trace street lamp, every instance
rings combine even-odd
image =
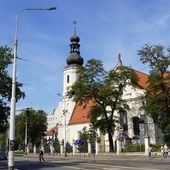
[[[27,156],[27,122],[26,120],[25,127],[25,153]]]
[[[25,129],[25,153],[27,156],[27,124],[28,126],[27,122],[28,118],[27,120],[29,113],[29,108],[26,108],[26,113],[25,111],[26,116]]]
[[[66,144],[66,116],[67,110],[63,110],[63,114],[65,119],[64,122],[64,133],[65,131],[64,138],[65,138],[64,141],[64,156],[67,157]]]
[[[49,8],[24,8],[19,11],[16,16],[16,27],[14,41],[14,58],[13,62],[12,79],[12,94],[11,98],[10,115],[10,129],[9,134],[10,132],[9,141],[9,153],[8,164],[8,168],[9,170],[13,170],[14,168],[14,153],[15,135],[15,120],[16,102],[16,77],[17,55],[17,49],[18,41],[17,36],[18,38],[18,18],[21,12],[22,12],[26,10],[56,10],[56,7],[53,7]]]
[[[66,120],[66,115],[67,117],[66,113],[69,111],[66,109],[65,103],[66,105],[66,97],[61,95],[62,94],[57,93],[58,96],[61,96],[63,101],[64,101],[63,104],[63,109],[64,123],[64,156],[67,157],[66,146],[66,139],[67,141],[66,136],[67,131],[66,128],[67,125]]]

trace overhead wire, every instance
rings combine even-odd
[[[57,69],[57,68],[46,65],[31,61],[27,60],[23,58],[18,57],[16,58],[22,61],[27,62],[38,65],[40,66],[49,68],[55,70],[60,71],[63,69]],[[30,86],[42,89],[44,89],[52,91],[56,91],[57,93],[57,90],[48,88],[47,87],[43,87],[30,85],[23,83],[21,84],[25,86]]]
[[[58,69],[54,67],[49,66],[35,62],[31,61],[18,57],[16,58],[22,61],[28,62],[34,64],[44,67],[46,67],[54,70],[61,71],[63,69]]]
[[[25,84],[26,83],[21,83],[25,86],[36,87],[36,88],[48,90],[53,91],[59,92],[57,90],[45,87],[38,86]],[[55,94],[58,95],[58,93]]]

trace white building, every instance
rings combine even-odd
[[[72,144],[74,139],[75,140],[79,139],[79,134],[85,126],[88,131],[89,125],[89,120],[87,116],[90,106],[94,103],[90,102],[85,106],[79,106],[70,99],[66,98],[66,94],[70,87],[78,78],[77,70],[80,65],[83,66],[83,59],[80,55],[80,43],[79,45],[80,38],[76,35],[76,31],[74,28],[74,35],[70,39],[71,42],[70,47],[70,56],[66,59],[67,65],[63,70],[63,94],[62,101],[59,102],[58,106],[55,110],[54,115],[54,126],[58,124],[58,138],[60,141],[65,140]],[[120,124],[117,124],[113,138],[116,147],[116,142],[119,135],[118,127],[122,124],[125,128],[126,126],[125,131],[127,135],[126,138],[135,143],[139,141],[135,139],[139,137],[143,144],[145,135],[150,135],[150,143],[154,144],[161,143],[162,136],[161,132],[158,128],[153,122],[152,118],[148,117],[145,113],[143,97],[147,84],[148,75],[139,71],[135,71],[139,79],[138,83],[135,87],[127,86],[123,94],[123,98],[127,100],[127,102],[130,107],[130,111],[121,113],[120,118]],[[100,147],[102,151],[107,152],[109,151],[109,143],[107,135],[103,135],[98,131],[99,135],[101,139]],[[116,66],[123,65],[119,54],[118,58],[118,62]]]
[[[55,120],[56,118],[54,114],[55,110],[51,110],[53,111],[47,116],[48,127],[47,125],[47,131],[51,129],[56,125]]]

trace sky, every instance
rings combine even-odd
[[[137,53],[145,44],[156,45],[160,44],[168,48],[170,43],[170,0],[80,0],[14,0],[0,0],[0,46],[6,45],[13,49],[16,24],[16,17],[18,12],[24,8],[42,8],[57,7],[57,10],[52,11],[44,10],[26,10],[20,13],[18,20],[18,43],[17,54],[19,59],[17,59],[17,81],[25,85],[20,89],[25,92],[26,98],[17,102],[16,107],[17,111],[30,107],[43,110],[49,115],[57,106],[62,97],[57,94],[62,94],[63,86],[63,68],[67,65],[66,60],[69,55],[70,49],[70,38],[74,33],[74,26],[73,22],[76,21],[76,33],[80,40],[80,49],[81,55],[84,59],[84,64],[89,60],[93,58],[98,59],[102,61],[106,70],[112,69],[117,64],[119,52],[121,54],[121,58],[123,65],[130,66],[136,70],[148,73],[149,69],[147,65],[143,65]],[[9,68],[9,75],[12,75],[12,64]]]

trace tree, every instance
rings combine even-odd
[[[96,130],[93,125],[94,124],[90,124],[90,127],[88,131],[88,137],[89,141],[91,144],[92,153],[95,153],[96,148],[96,144],[98,137],[97,131]]]
[[[71,98],[72,97],[74,101],[82,105],[83,103],[87,103],[92,100],[94,103],[90,110],[89,115],[90,120],[95,129],[99,128],[103,134],[108,134],[109,141],[110,153],[114,151],[112,134],[113,135],[115,127],[115,113],[121,110],[128,110],[129,108],[122,96],[124,88],[128,85],[134,85],[137,81],[137,77],[135,73],[131,68],[120,66],[107,72],[104,68],[102,62],[99,60],[92,59],[86,62],[88,63],[83,67],[79,67],[78,71],[79,77],[77,81],[72,86],[70,90],[67,95]]]
[[[83,144],[77,145],[77,149],[78,149],[80,153],[83,152],[84,152],[84,153],[88,151],[88,146],[87,142],[88,136],[88,131],[87,133],[86,128],[83,128],[80,134],[80,135],[79,139],[83,142],[81,143]]]
[[[11,53],[12,51],[12,49],[6,46],[0,46],[0,97],[1,95],[0,104],[0,133],[4,133],[7,130],[8,126],[8,120],[7,120],[9,115],[10,107],[8,106],[8,102],[10,102],[11,96],[12,79],[8,74],[8,70],[7,70],[9,65],[12,64],[12,58],[13,54]],[[25,97],[25,93],[21,92],[20,87],[22,87],[22,84],[18,82],[16,82],[16,101],[18,101],[20,99]]]
[[[17,116],[18,120],[17,125],[16,123],[17,135],[18,133],[17,137],[21,143],[24,143],[25,135],[25,124],[27,121],[27,135],[29,140],[32,144],[34,146],[35,144],[38,148],[39,144],[40,146],[41,140],[45,135],[45,131],[47,130],[47,119],[46,115],[48,115],[42,110],[37,110],[37,111],[31,108],[29,108],[29,113],[26,108],[22,113]]]
[[[170,49],[169,49],[165,52],[164,46],[160,45],[150,45],[146,44],[141,50],[138,50],[138,55],[140,56],[140,60],[145,64],[149,64],[150,69],[150,73],[148,77],[148,82],[147,80],[148,85],[147,90],[145,95],[146,103],[146,111],[148,115],[152,117],[154,121],[162,131],[162,132],[166,133],[170,133],[170,81],[170,74],[168,68],[169,70],[170,60]]]
[[[60,142],[57,137],[57,135],[56,135],[53,145],[53,146],[55,150],[55,152],[60,153]],[[65,145],[67,146],[67,144]],[[66,147],[66,148],[67,148],[68,147]]]
[[[5,151],[7,150],[7,146],[8,134],[6,133],[2,133],[4,134],[0,134],[0,150]]]

